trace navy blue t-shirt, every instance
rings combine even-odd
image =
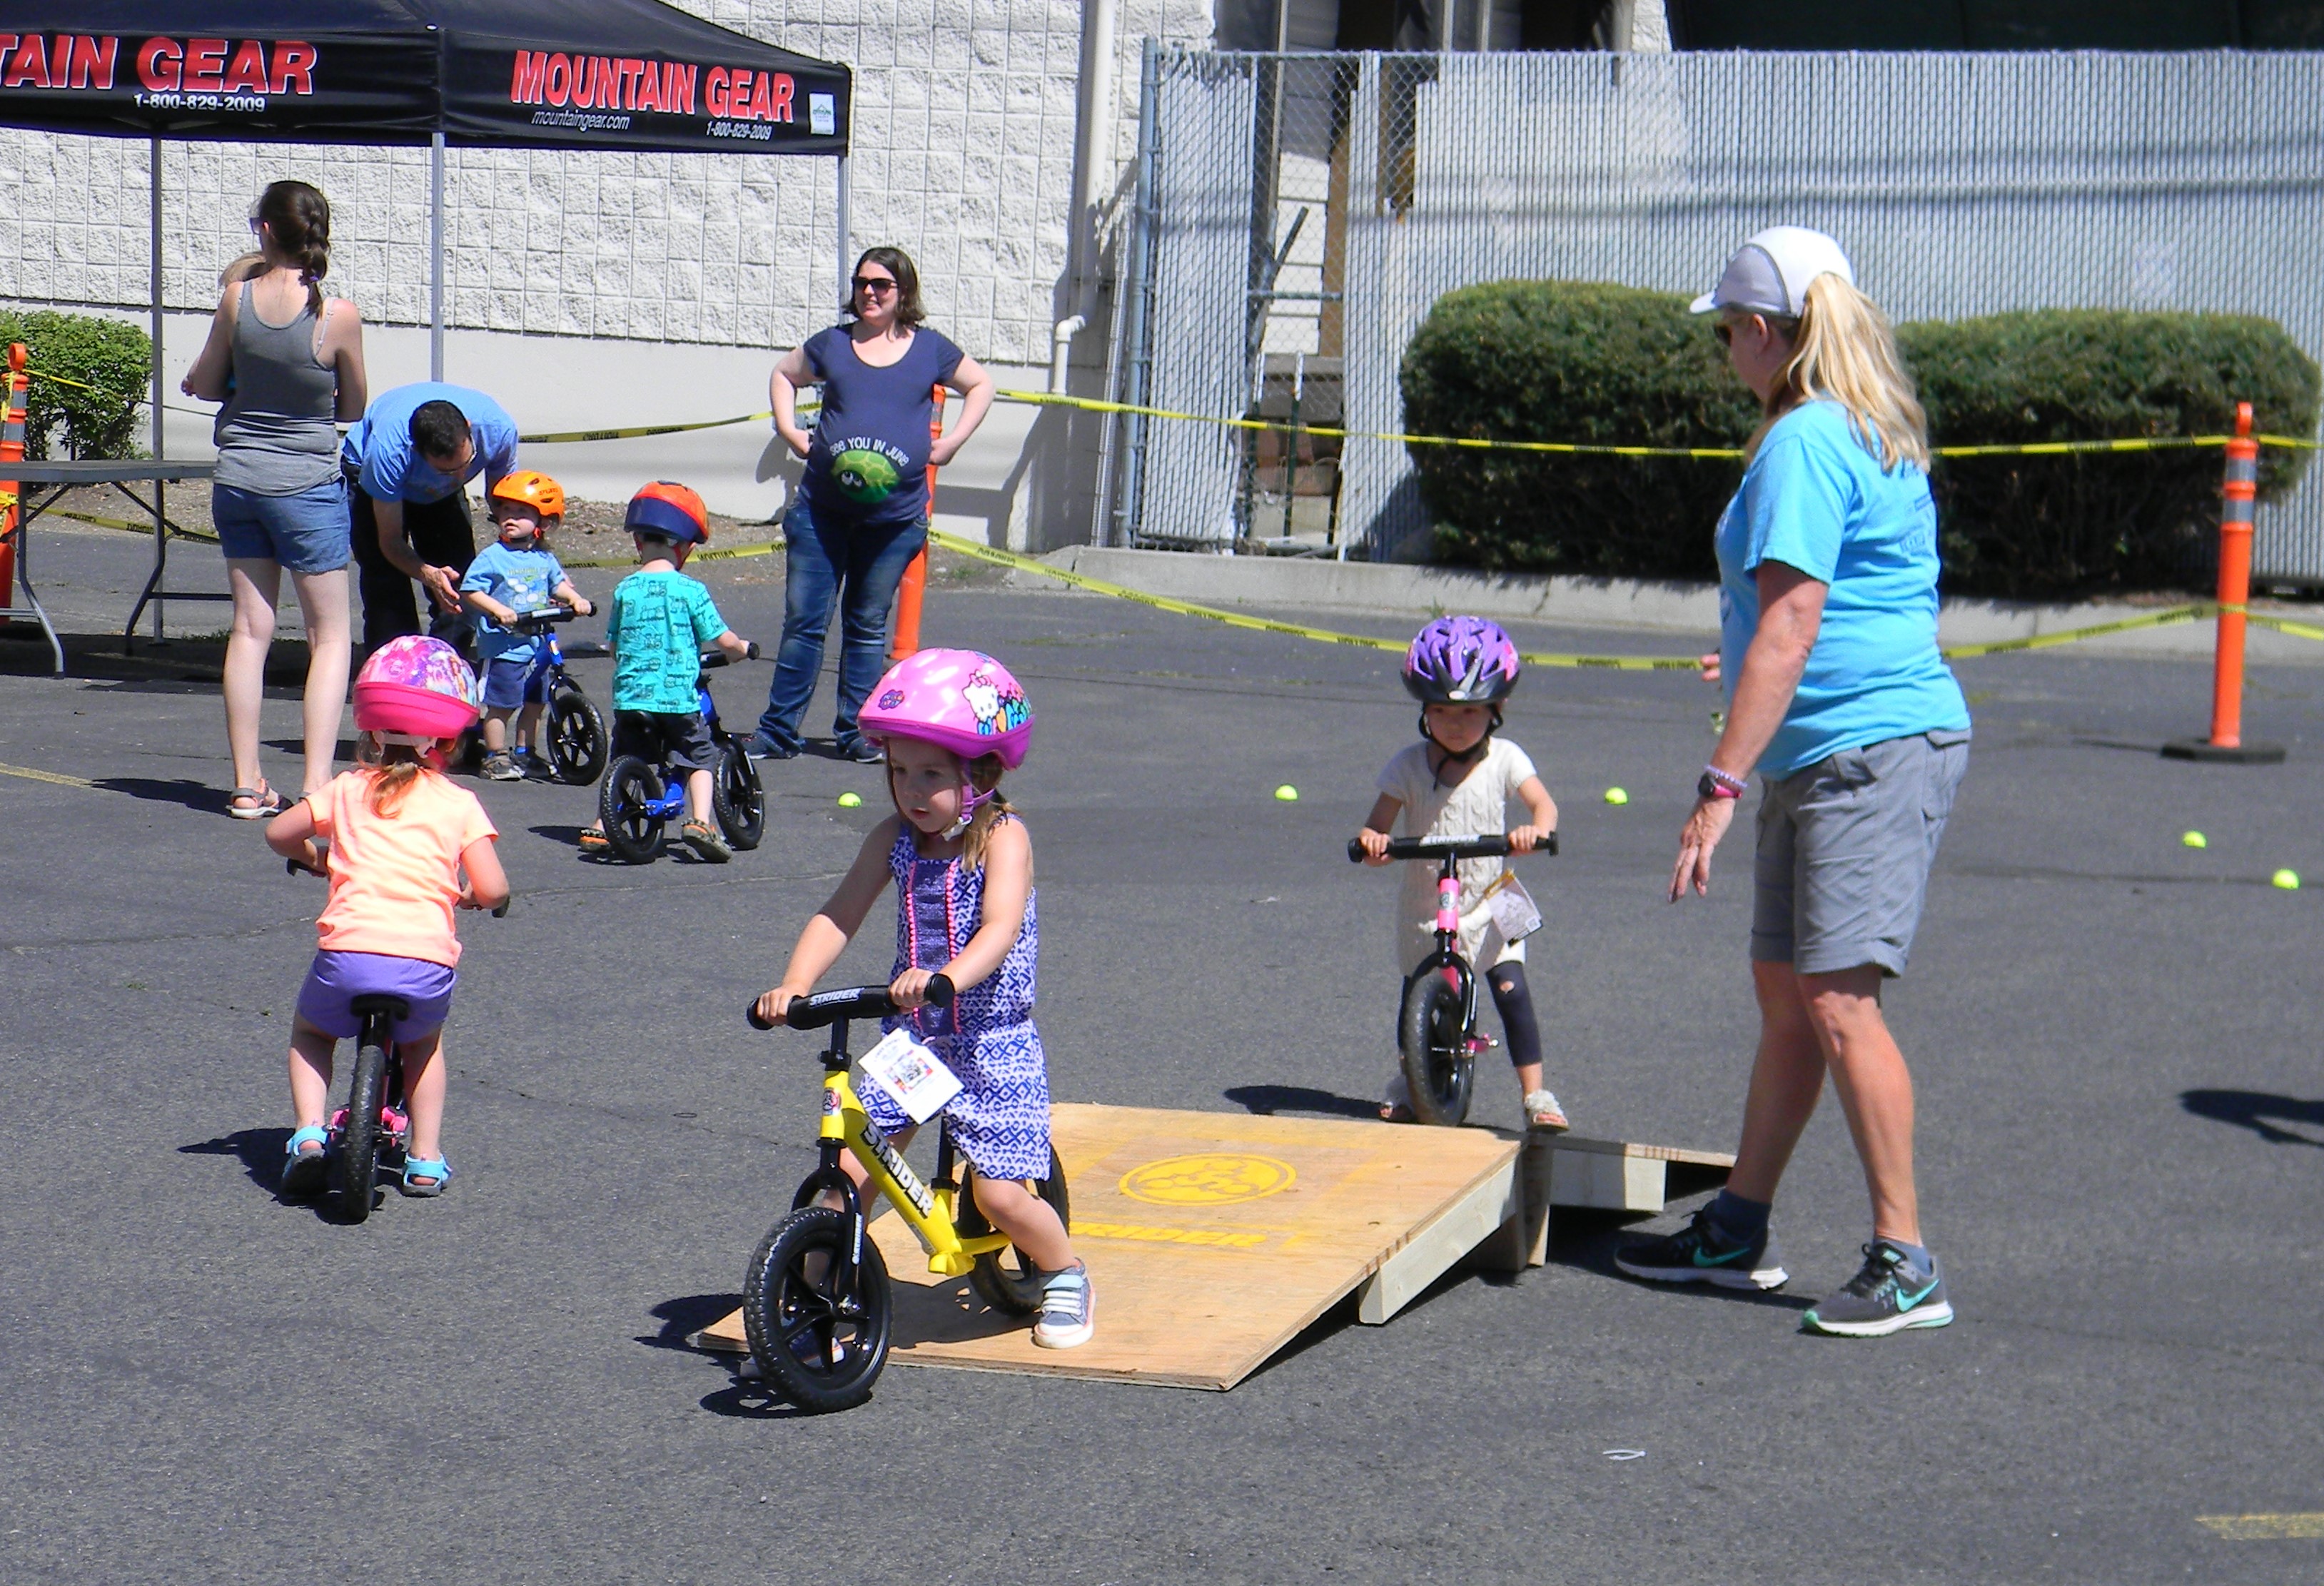
[[[873,367],[858,357],[849,328],[842,325],[818,332],[800,350],[822,386],[822,411],[813,437],[801,493],[809,511],[866,525],[915,524],[928,516],[927,471],[931,445],[932,387],[952,376],[964,355],[941,333],[918,326],[902,358],[888,367]]]

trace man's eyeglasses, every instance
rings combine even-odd
[[[858,294],[868,293],[876,297],[898,290],[898,283],[893,278],[872,278],[858,276],[853,278],[853,288]]]

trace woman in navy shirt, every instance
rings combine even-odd
[[[798,728],[816,686],[834,604],[840,609],[843,641],[834,735],[841,755],[871,763],[881,756],[858,732],[857,713],[885,667],[889,611],[904,570],[926,545],[930,505],[927,470],[948,463],[980,425],[993,398],[991,377],[943,335],[925,327],[917,270],[903,251],[875,246],[856,262],[847,309],[853,322],[821,331],[779,360],[770,382],[775,429],[807,468],[786,518],[786,614],[769,703],[748,748],[758,758],[790,759],[803,746]],[[931,437],[935,387],[940,383],[965,398],[962,417],[941,438]],[[796,392],[809,383],[822,385],[822,413],[811,437],[796,420]]]

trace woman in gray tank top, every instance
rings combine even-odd
[[[226,811],[240,819],[279,814],[285,801],[261,773],[258,760],[258,716],[282,571],[289,569],[306,627],[310,655],[304,701],[304,792],[318,791],[331,777],[351,659],[347,565],[351,557],[349,505],[339,466],[337,423],[360,418],[367,399],[359,315],[352,302],[325,297],[316,284],[327,271],[330,211],[320,191],[300,181],[272,183],[253,210],[252,226],[261,247],[254,267],[230,269],[207,344],[181,385],[189,396],[225,402],[214,428],[217,458],[212,516],[226,561],[235,613],[226,655],[224,693],[235,780]]]

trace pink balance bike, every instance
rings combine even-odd
[[[1474,1058],[1497,1043],[1478,1030],[1477,974],[1459,949],[1459,860],[1510,855],[1508,839],[1503,834],[1454,834],[1446,836],[1390,839],[1387,852],[1390,860],[1439,860],[1436,948],[1405,980],[1398,1019],[1399,1054],[1414,1117],[1424,1124],[1452,1127],[1464,1122],[1472,1099]],[[1559,849],[1555,833],[1533,851],[1554,856]],[[1360,840],[1349,841],[1349,858],[1360,863],[1366,858]]]

